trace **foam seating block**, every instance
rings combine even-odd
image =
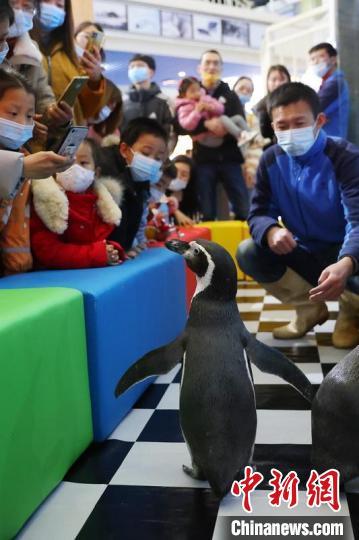
[[[185,276],[183,262],[180,256],[166,249],[161,248],[154,250],[147,250],[135,259],[122,265],[96,269],[51,271],[36,272],[7,277],[0,281],[0,287],[7,288],[64,286],[77,289],[83,293],[84,297],[89,373],[94,435],[95,440],[105,440],[152,381],[148,379],[134,386],[118,399],[113,395],[117,381],[128,368],[147,352],[172,340],[182,331],[186,318],[185,295]]]
[[[86,342],[84,318],[83,297],[79,291],[55,288],[54,289],[0,290],[0,336],[1,348],[0,371],[0,415],[1,433],[0,458],[0,540],[12,539],[32,513],[63,478],[69,468],[93,439],[86,351]]]
[[[184,241],[189,242],[199,239],[204,239],[211,240],[211,233],[210,229],[203,227],[197,226],[195,227],[178,227],[177,230],[170,235],[167,240],[175,239],[177,238]],[[192,298],[196,288],[196,277],[194,273],[189,269],[185,263],[186,279],[186,300],[187,312],[189,312],[190,307]],[[153,242],[149,243],[150,247],[159,247],[164,245],[164,242]]]
[[[209,228],[211,231],[211,239],[224,247],[232,255],[237,267],[238,279],[242,280],[244,279],[251,280],[250,276],[246,276],[239,268],[235,256],[239,243],[244,240],[251,237],[250,236],[249,230],[247,222],[231,220],[229,221],[224,221],[202,222],[199,226]]]

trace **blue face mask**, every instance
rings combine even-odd
[[[139,182],[144,182],[148,181],[152,184],[156,183],[160,180],[162,173],[161,171],[162,163],[161,161],[157,161],[153,159],[143,155],[139,152],[135,152],[131,149],[134,155],[131,164],[129,165],[134,181]]]
[[[128,72],[128,76],[133,85],[134,84],[146,81],[149,77],[149,73],[148,68],[144,66],[139,67],[135,67],[129,68]]]
[[[100,123],[106,120],[111,114],[113,112],[111,108],[107,106],[106,106],[102,108],[98,114],[98,115],[94,122],[95,124]]]
[[[62,9],[54,5],[43,2],[41,4],[40,21],[42,28],[47,31],[50,31],[63,25],[65,18],[65,13],[64,9]]]
[[[10,26],[9,31],[8,38],[14,38],[19,37],[29,31],[33,28],[33,18],[34,14],[20,9],[14,9],[15,20],[13,24]]]
[[[313,145],[316,139],[316,135],[314,133],[315,126],[310,126],[308,127],[295,129],[282,131],[274,131],[277,138],[278,144],[282,147],[285,152],[294,157],[304,155]]]
[[[320,62],[320,63],[312,65],[311,68],[315,75],[321,78],[323,78],[328,72],[331,68],[332,67],[325,62]]]
[[[28,140],[32,138],[34,124],[28,125],[20,124],[0,117],[0,144],[6,149],[12,150],[16,150],[25,144]]]
[[[2,64],[6,57],[9,51],[9,47],[6,41],[5,44],[0,52],[0,64]]]
[[[243,106],[250,101],[251,97],[251,96],[244,94],[238,94],[238,96]]]

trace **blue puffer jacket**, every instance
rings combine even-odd
[[[348,133],[349,111],[349,88],[342,71],[336,70],[328,79],[324,80],[318,92],[318,96],[320,101],[321,111],[325,113],[328,119],[328,123],[323,128],[327,135],[346,138]]]
[[[266,233],[271,226],[277,225],[279,216],[295,237],[299,245],[310,252],[316,252],[326,249],[330,243],[343,243],[339,258],[348,255],[359,261],[359,149],[345,140],[330,138],[321,130],[314,144],[306,154],[293,158],[283,151],[279,145],[272,146],[262,155],[257,174],[257,182],[248,219],[252,237],[257,244],[266,246]]]

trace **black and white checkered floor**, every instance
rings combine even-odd
[[[190,458],[179,427],[178,414],[180,371],[179,365],[167,375],[159,377],[138,401],[133,409],[104,443],[92,445],[75,464],[60,485],[34,515],[18,537],[24,540],[102,540],[111,539],[132,540],[138,538],[164,540],[211,540],[220,540],[219,523],[221,516],[245,516],[240,499],[229,495],[219,504],[208,488],[208,483],[192,480],[182,470],[182,463],[190,464]],[[311,419],[308,404],[296,391],[279,379],[262,373],[253,366],[258,415],[258,425],[254,461],[258,471],[264,474],[266,481],[252,494],[253,512],[252,516],[334,516],[327,505],[314,509],[306,508],[304,492],[296,508],[289,510],[283,505],[276,510],[268,506],[267,496],[270,490],[268,483],[270,469],[275,466],[283,473],[296,469],[304,487],[310,470]],[[272,328],[292,319],[293,312],[252,283],[240,283],[237,296],[238,307],[249,330],[262,341],[278,348],[299,365],[314,385],[319,385],[326,374],[346,353],[332,348],[330,339],[338,307],[337,302],[328,302],[332,318],[323,325],[296,342],[272,340]],[[359,482],[353,481],[341,498],[341,517],[350,515],[355,535],[359,527]]]

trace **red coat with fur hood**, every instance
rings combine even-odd
[[[74,269],[107,266],[106,240],[112,231],[121,222],[121,211],[119,207],[122,197],[122,187],[117,181],[110,179],[103,179],[94,183],[86,192],[78,193],[63,190],[59,184],[52,178],[37,180],[32,182],[33,202],[30,225],[31,239],[31,247],[35,263],[40,268]],[[119,252],[121,261],[125,258],[124,252],[121,246],[115,242],[109,241]]]

